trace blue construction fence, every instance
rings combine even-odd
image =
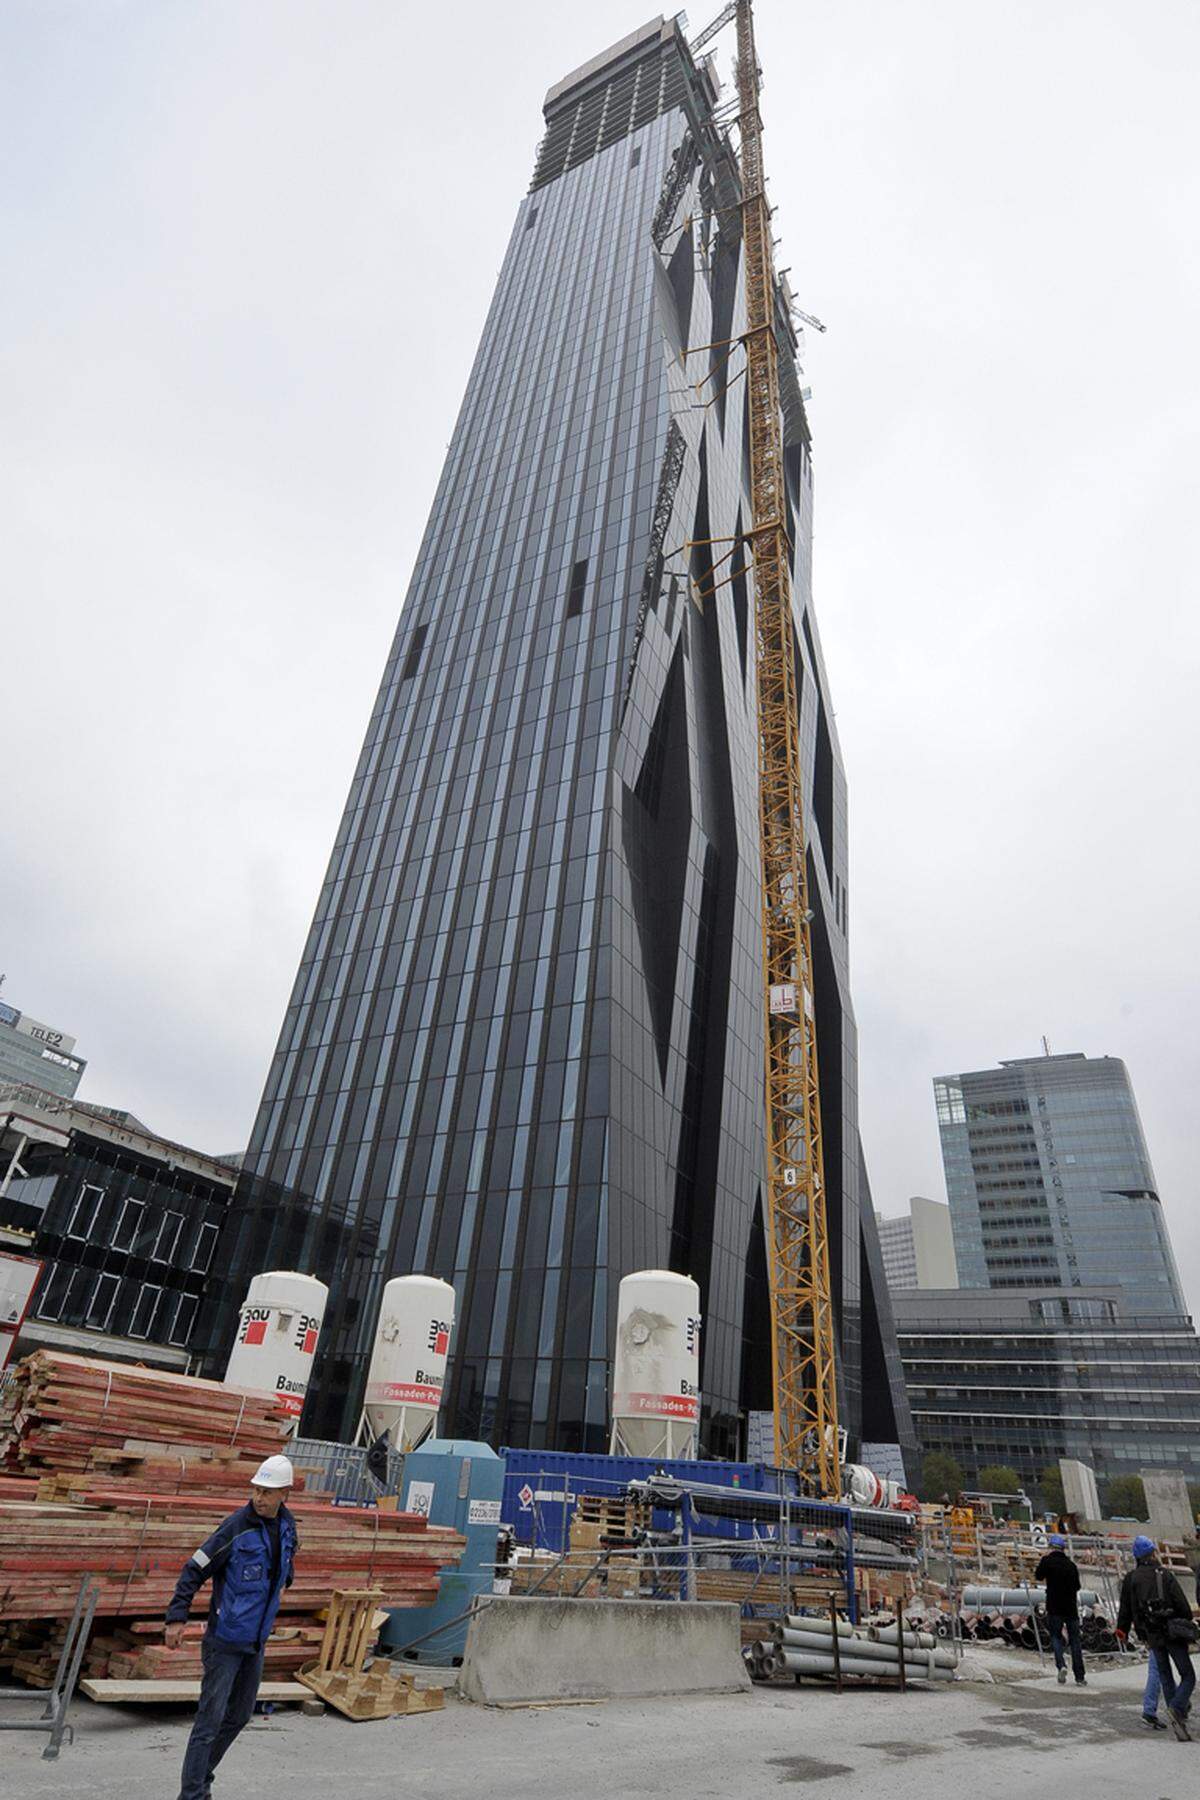
[[[795,1474],[758,1463],[646,1459],[505,1448],[499,1452],[507,1464],[500,1517],[521,1545],[558,1554],[568,1550],[571,1522],[581,1495],[619,1499],[630,1482],[662,1474],[684,1481],[711,1483],[736,1490],[773,1493],[798,1491]],[[751,1521],[698,1516],[692,1526],[692,1536],[763,1541],[763,1526]],[[677,1521],[676,1514],[655,1510],[653,1517],[654,1530],[669,1531]]]

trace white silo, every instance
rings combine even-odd
[[[700,1290],[693,1279],[668,1271],[652,1270],[630,1274],[620,1281],[613,1379],[611,1453],[648,1458],[695,1458],[700,1407]]]
[[[328,1287],[316,1278],[293,1271],[272,1271],[253,1277],[240,1313],[236,1337],[224,1376],[225,1384],[253,1394],[273,1396],[298,1421],[303,1407],[328,1296]]]
[[[393,1447],[401,1453],[413,1449],[434,1431],[440,1405],[455,1314],[454,1288],[443,1280],[418,1274],[391,1279],[385,1286],[365,1390],[363,1418],[359,1434],[372,1440],[389,1430]]]

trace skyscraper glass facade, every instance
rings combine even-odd
[[[215,1356],[246,1278],[271,1265],[309,1268],[332,1285],[306,1429],[331,1434],[354,1426],[383,1281],[413,1270],[452,1280],[459,1308],[442,1430],[567,1449],[604,1447],[616,1284],[625,1272],[662,1265],[698,1279],[704,1314],[702,1446],[717,1455],[739,1448],[744,1410],[770,1404],[770,1356],[762,1211],[763,1097],[752,575],[743,363],[744,313],[736,163],[713,121],[716,79],[692,60],[676,24],[657,20],[551,89],[531,190],[521,203],[248,1148],[227,1283],[210,1327]],[[860,1202],[855,1030],[847,986],[846,790],[811,603],[812,463],[791,324],[781,290],[778,314],[806,778],[824,1127],[845,1420],[854,1435],[910,1441],[902,1383],[868,1202]]]
[[[1186,1308],[1155,1179],[1127,1071],[1120,1059],[1069,1054],[1010,1061],[995,1069],[937,1079],[935,1096],[961,1287],[1021,1288],[1119,1285],[1128,1315],[1186,1315]]]

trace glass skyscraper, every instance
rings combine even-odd
[[[710,64],[694,62],[676,23],[656,20],[552,87],[530,189],[521,203],[245,1158],[228,1278],[210,1333],[215,1358],[248,1276],[273,1265],[310,1269],[333,1287],[305,1429],[331,1435],[354,1426],[383,1281],[426,1270],[453,1281],[459,1309],[441,1430],[519,1445],[603,1449],[617,1282],[625,1272],[662,1265],[696,1277],[704,1311],[702,1449],[720,1455],[740,1449],[745,1411],[770,1405],[770,1350],[762,1191],[764,1121],[753,588],[742,333],[745,328],[737,164],[713,119],[719,92]],[[811,601],[812,451],[785,288],[776,303],[808,810],[819,1048],[843,1417],[852,1436],[911,1445],[911,1431],[858,1137],[855,1029],[847,978],[846,788]]]
[[[1186,1317],[1186,1308],[1153,1170],[1127,1071],[1120,1059],[1069,1054],[1013,1060],[994,1069],[944,1077],[935,1082],[935,1096],[961,1287],[1004,1289],[1118,1287],[1127,1316]]]

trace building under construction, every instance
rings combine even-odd
[[[355,1426],[383,1282],[416,1269],[454,1283],[459,1313],[441,1425],[443,1433],[561,1449],[604,1448],[618,1279],[634,1269],[671,1268],[699,1282],[703,1319],[701,1451],[738,1455],[747,1413],[774,1403],[770,1270],[779,1268],[780,1196],[801,1170],[800,1234],[825,1219],[824,1323],[811,1303],[817,1359],[794,1363],[809,1388],[837,1372],[836,1416],[851,1440],[913,1444],[857,1125],[855,1023],[848,990],[847,792],[811,595],[813,472],[793,300],[772,269],[768,207],[742,192],[746,108],[676,22],[657,18],[556,83],[391,651],[249,1145],[210,1342],[220,1358],[248,1278],[267,1268],[310,1269],[332,1288],[305,1431],[335,1437]],[[761,749],[764,694],[786,705],[781,806],[804,816],[776,907]],[[773,650],[779,685],[764,687],[764,582],[784,621]],[[776,456],[775,525],[761,515]],[[785,909],[790,937],[780,953],[771,932]]]

